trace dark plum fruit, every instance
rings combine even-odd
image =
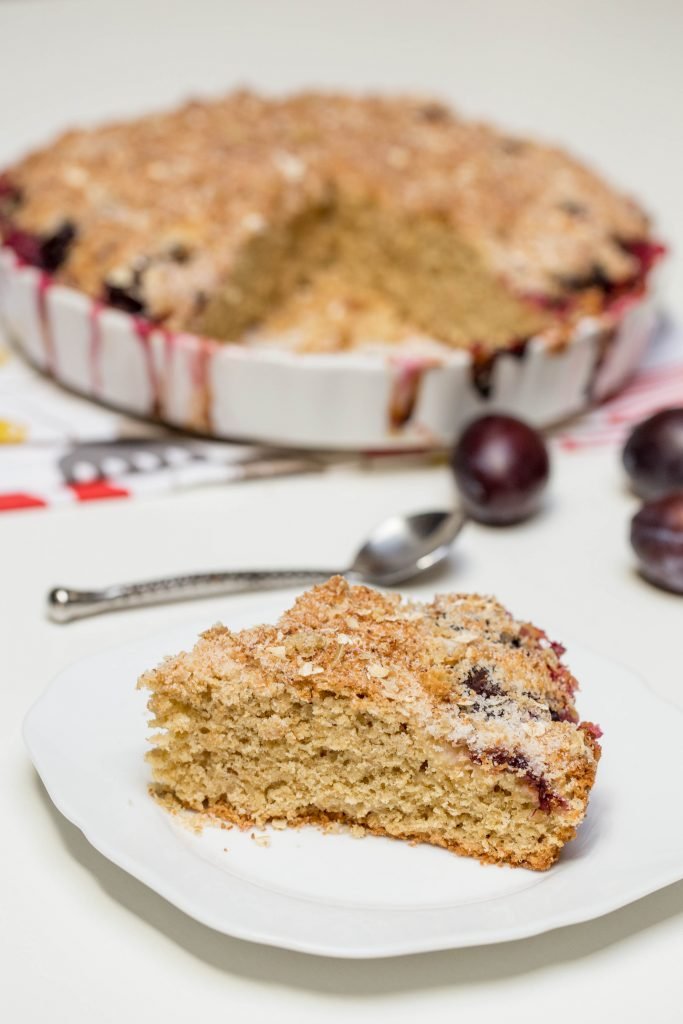
[[[491,525],[506,525],[526,519],[537,510],[549,476],[550,467],[547,449],[540,434],[524,422],[507,415],[486,415],[470,423],[463,432],[453,451],[451,463],[465,511],[474,519]]]
[[[51,235],[43,236],[38,235],[18,229],[13,229],[7,232],[5,239],[5,244],[12,248],[18,257],[26,263],[39,268],[49,273],[54,273],[65,261],[68,255],[70,247],[76,236],[76,229],[70,222],[66,222]]]
[[[145,315],[145,307],[144,302],[135,288],[125,288],[110,284],[105,285],[104,301],[109,305],[128,313]]]
[[[643,499],[657,498],[676,490],[683,490],[683,408],[670,408],[657,413],[636,426],[628,439],[623,452],[623,463],[636,493]]]
[[[683,594],[683,490],[645,503],[632,520],[630,537],[632,546],[639,560],[642,575],[655,585]]]
[[[43,239],[40,251],[42,268],[51,274],[59,269],[67,258],[71,245],[76,237],[76,229],[70,222],[66,222],[50,236]]]

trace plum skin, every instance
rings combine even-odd
[[[645,503],[632,519],[630,534],[631,544],[638,558],[641,573],[650,583],[673,592],[683,594],[683,489]]]
[[[474,520],[490,525],[509,525],[526,519],[537,511],[550,474],[550,462],[546,446],[540,434],[523,421],[507,415],[486,415],[472,421],[464,430],[452,453],[451,464],[464,509]]]
[[[631,433],[623,449],[622,460],[635,492],[645,500],[661,497],[675,490],[683,490],[683,407],[662,410],[638,424]]]

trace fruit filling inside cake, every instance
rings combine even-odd
[[[219,339],[320,351],[425,341],[447,348],[468,348],[479,358],[551,331],[553,343],[583,315],[602,311],[624,293],[638,293],[660,248],[651,240],[648,219],[637,206],[565,153],[461,118],[444,105],[419,98],[356,97],[312,92],[276,100],[238,91],[216,101],[192,102],[172,112],[68,134],[11,167],[0,182],[0,233],[20,257],[97,299],[175,330],[195,332]]]
[[[375,834],[433,844],[486,861],[543,870],[551,866],[584,817],[600,754],[598,727],[578,722],[573,696],[577,683],[562,661],[563,649],[530,624],[516,621],[497,601],[474,595],[441,595],[428,605],[409,602],[336,578],[302,595],[278,623],[233,633],[220,625],[204,633],[193,650],[170,658],[141,678],[139,685],[149,689],[154,731],[150,758],[156,794],[190,809],[245,826],[343,823]]]

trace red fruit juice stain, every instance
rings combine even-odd
[[[53,282],[51,276],[45,273],[41,273],[38,280],[36,295],[37,308],[45,354],[47,370],[51,375],[55,376],[57,372],[57,362],[54,338],[48,305],[48,294]]]
[[[92,302],[89,314],[90,332],[89,363],[91,387],[94,395],[101,395],[103,391],[102,366],[102,327],[101,320],[102,304],[98,302]]]
[[[152,399],[151,415],[159,418],[161,409],[161,384],[154,358],[154,354],[152,346],[152,335],[157,328],[151,322],[139,317],[131,317],[135,333],[142,347],[144,356],[149,387]]]

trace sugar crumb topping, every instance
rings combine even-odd
[[[463,118],[443,104],[421,97],[359,96],[308,92],[284,98],[269,98],[241,90],[215,100],[193,101],[171,111],[65,134],[50,145],[32,153],[8,171],[23,199],[15,220],[21,230],[49,235],[67,221],[78,225],[78,236],[63,276],[70,283],[99,296],[103,279],[128,285],[140,273],[150,274],[148,299],[155,295],[160,316],[169,300],[180,324],[194,299],[227,278],[245,238],[287,221],[312,208],[324,208],[333,194],[451,223],[492,270],[521,294],[559,294],[571,280],[590,278],[597,266],[604,280],[626,281],[638,268],[624,243],[647,238],[650,226],[641,209],[568,154]]]

